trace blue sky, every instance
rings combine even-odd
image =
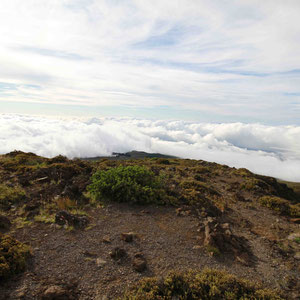
[[[0,112],[36,114],[94,116],[127,116],[144,118],[179,119],[203,122],[231,122],[258,123],[274,125],[300,125],[300,0],[246,0],[242,1],[212,0],[155,0],[149,1],[55,0],[2,0],[0,10]]]

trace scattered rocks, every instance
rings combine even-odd
[[[146,260],[143,255],[142,253],[139,253],[135,254],[133,261],[133,266],[134,270],[138,272],[142,272],[146,270],[147,267]]]
[[[87,217],[85,216],[75,215],[70,213],[66,211],[60,211],[56,214],[55,219],[55,223],[59,225],[66,225],[73,226],[76,228],[81,229],[85,228],[88,224],[89,222]]]
[[[110,252],[109,253],[110,257],[114,259],[115,260],[119,260],[127,255],[126,251],[122,248],[117,247],[115,248]]]
[[[72,299],[70,294],[69,291],[62,287],[60,286],[54,285],[47,288],[42,296],[42,299],[45,300],[65,300]]]

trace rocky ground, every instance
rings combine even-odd
[[[0,280],[0,299],[115,299],[143,277],[164,276],[171,270],[179,270],[211,268],[226,270],[230,273],[260,283],[265,287],[276,289],[287,299],[300,299],[300,237],[299,194],[273,178],[256,175],[244,169],[236,169],[208,162],[170,158],[130,160],[123,161],[104,159],[94,162],[67,159],[63,157],[48,159],[20,152],[13,152],[0,157],[0,202],[1,208],[0,225],[1,231],[31,246],[32,252],[24,272]],[[96,203],[90,200],[86,190],[92,174],[98,169],[106,170],[121,165],[143,165],[158,175],[165,175],[167,192],[179,201],[174,205],[134,205],[126,203]]]

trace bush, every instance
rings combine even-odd
[[[167,196],[162,188],[162,179],[146,168],[141,166],[120,166],[115,168],[112,168],[106,171],[102,170],[95,173],[92,177],[92,184],[88,185],[88,190],[93,198],[96,200],[123,202],[144,204],[149,203],[164,203],[164,196]]]
[[[20,187],[10,187],[4,184],[0,184],[0,209],[9,209],[11,206],[12,205],[22,201],[25,200],[26,196],[25,191]]]
[[[283,299],[275,292],[267,289],[263,289],[255,284],[248,281],[239,279],[234,276],[222,271],[212,270],[207,269],[201,272],[189,271],[181,273],[172,272],[163,279],[151,278],[142,279],[131,291],[126,292],[122,299],[127,300],[133,299],[138,300],[170,300],[174,299],[191,300],[205,299],[209,300],[230,299],[253,299],[276,300]]]
[[[0,280],[10,277],[10,276],[18,273],[24,271],[26,264],[26,260],[29,256],[31,252],[30,247],[16,240],[8,235],[0,235]]]

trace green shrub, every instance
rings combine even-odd
[[[252,299],[277,300],[282,299],[277,292],[262,288],[248,281],[240,279],[223,271],[205,269],[203,272],[189,271],[181,273],[172,272],[163,279],[151,278],[142,279],[132,290],[125,293],[122,300],[145,300],[170,300],[174,299],[189,300],[207,299],[208,300],[230,299],[234,300],[239,299]]]
[[[16,240],[8,235],[0,235],[0,280],[10,277],[10,276],[18,273],[24,271],[26,264],[26,260],[31,253],[30,247]]]
[[[25,191],[20,187],[11,187],[4,184],[0,184],[0,209],[9,209],[11,205],[15,204],[24,200],[25,200],[26,196]]]
[[[140,166],[121,166],[104,171],[101,170],[92,175],[92,183],[87,188],[92,197],[96,200],[123,202],[144,204],[149,203],[164,203],[167,195],[162,188],[163,186],[162,179],[144,167]]]

